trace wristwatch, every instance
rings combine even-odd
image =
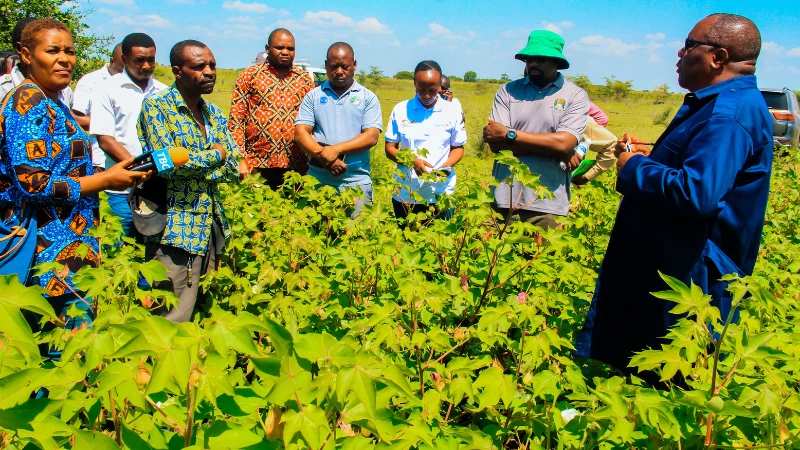
[[[516,140],[517,136],[517,131],[513,129],[509,129],[506,133],[505,138],[508,141],[514,142]]]

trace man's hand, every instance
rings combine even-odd
[[[622,139],[618,140],[615,146],[614,153],[617,158],[619,158],[621,154],[628,153],[634,153],[641,154],[645,156],[649,156],[650,150],[647,146],[641,143],[642,141],[635,135],[629,133],[625,133]],[[631,152],[627,152],[627,143],[630,143],[631,148]]]
[[[421,158],[414,158],[414,169],[418,176],[424,173],[429,173],[432,171],[433,167],[430,163],[426,161]]]
[[[510,129],[510,128],[503,125],[490,119],[489,118],[488,124],[484,127],[483,132],[483,140],[488,143],[504,142],[506,134]]]
[[[328,170],[335,176],[340,176],[348,170],[346,164],[342,160],[336,159],[333,163],[328,166]]]
[[[577,186],[582,186],[589,182],[590,181],[586,178],[585,174],[583,174],[572,178],[572,183]]]
[[[328,146],[321,146],[320,151],[316,154],[316,159],[320,161],[324,167],[328,167],[335,163],[334,162],[339,160],[340,153],[333,144]]]
[[[221,161],[225,161],[227,157],[227,153],[223,146],[221,144],[217,143],[212,143],[211,146],[215,149],[220,152],[221,157]]]
[[[131,187],[142,183],[148,179],[153,173],[153,171],[142,172],[130,171],[125,168],[135,161],[133,157],[113,165],[110,169],[99,174],[105,178],[104,183],[105,189],[118,190],[125,190]]]
[[[581,163],[584,157],[573,150],[562,158],[562,162],[567,166],[567,171],[574,171]]]
[[[247,163],[247,162],[243,159],[238,162],[238,168],[239,172],[240,180],[244,180],[251,172],[251,169]]]
[[[617,169],[620,170],[624,167],[628,160],[635,156],[640,155],[644,156],[642,153],[626,152],[624,153],[619,154],[616,164]]]
[[[452,102],[453,96],[452,91],[448,89],[448,90],[443,91],[441,94],[446,101]]]

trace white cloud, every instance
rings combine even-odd
[[[245,3],[239,0],[233,1],[225,1],[222,6],[224,10],[231,10],[249,13],[262,14],[271,12],[275,10],[265,4],[256,2],[250,3]]]
[[[504,31],[501,35],[504,37],[509,38],[520,38],[527,37],[530,32],[531,31],[524,28],[518,28],[520,29]]]
[[[550,22],[543,19],[540,23],[540,27],[543,29],[555,32],[556,33],[562,33],[562,30],[566,28],[572,28],[575,26],[573,22],[569,21],[564,21],[556,23]]]
[[[135,5],[135,4],[134,0],[94,0],[96,3],[109,5],[126,6],[131,6]]]
[[[472,31],[467,31],[461,35],[453,32],[449,29],[438,23],[434,22],[427,25],[431,32],[417,39],[417,45],[424,46],[433,44],[441,40],[452,42],[465,42],[473,40],[477,35]]]
[[[370,35],[392,35],[393,32],[388,25],[381,22],[376,17],[368,17],[362,20],[357,21],[350,17],[334,11],[307,11],[301,21],[293,20],[282,20],[277,22],[276,25],[292,30],[316,29],[318,31],[325,28],[343,29],[356,33]]]
[[[645,37],[646,39],[654,41],[659,41],[663,40],[667,37],[664,33],[660,32],[659,33],[651,34],[646,34]]]
[[[211,29],[204,26],[195,25],[191,25],[184,28],[185,32],[187,36],[201,39],[209,37],[218,37],[219,35],[216,31]]]
[[[596,54],[594,55],[625,57],[629,56],[633,51],[644,48],[643,46],[634,44],[627,44],[616,38],[609,38],[602,35],[593,35],[591,36],[586,36],[578,40],[567,45],[568,49]]]
[[[254,21],[251,17],[245,16],[232,16],[234,17],[229,17],[226,21],[230,23],[234,23],[249,24],[254,23]]]
[[[780,54],[784,53],[786,49],[780,45],[774,42],[762,42],[762,52],[765,53],[776,54]]]
[[[800,56],[800,47],[795,47],[788,51],[787,54],[789,56]]]
[[[649,62],[654,63],[658,63],[662,62],[663,58],[662,57],[662,52],[658,49],[664,48],[663,44],[658,43],[654,41],[650,41],[646,47],[649,52]]]
[[[112,18],[112,22],[116,24],[122,24],[132,26],[140,26],[144,28],[169,28],[175,25],[168,19],[162,17],[155,14],[139,16],[136,21],[127,16],[120,16]]]

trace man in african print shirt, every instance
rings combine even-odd
[[[231,105],[229,127],[252,172],[261,174],[269,186],[276,190],[283,182],[285,174],[291,170],[304,174],[308,169],[308,158],[294,142],[294,123],[301,103],[306,94],[315,87],[307,72],[293,65],[295,53],[295,39],[287,29],[276,29],[269,35],[266,62],[248,67],[237,79]]]
[[[206,45],[198,41],[187,40],[176,43],[170,53],[170,63],[176,79],[173,85],[145,99],[138,124],[138,132],[143,148],[150,150],[174,147],[185,147],[189,153],[189,162],[167,174],[160,174],[151,181],[166,179],[166,224],[163,232],[145,238],[145,260],[159,260],[167,267],[169,280],[155,283],[154,288],[173,291],[180,301],[177,307],[158,311],[161,315],[174,322],[190,321],[198,298],[200,277],[215,267],[230,232],[220,198],[218,187],[219,183],[236,182],[240,173],[237,161],[238,149],[228,129],[227,120],[219,108],[200,96],[213,92],[216,79],[216,64],[213,53]]]

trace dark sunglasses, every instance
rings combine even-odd
[[[688,51],[700,45],[704,45],[717,48],[722,48],[722,46],[713,43],[700,41],[689,38],[685,38],[684,51]]]

